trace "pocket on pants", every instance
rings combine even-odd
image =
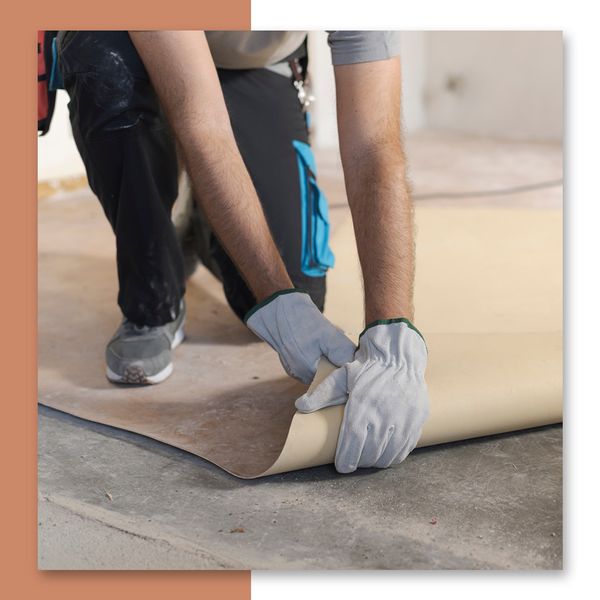
[[[301,270],[306,275],[315,277],[324,276],[329,268],[333,267],[335,260],[334,255],[329,245],[329,224],[327,199],[318,186],[316,180],[316,170],[314,158],[311,147],[305,142],[294,140],[293,145],[296,152],[299,176],[301,208],[302,234]]]

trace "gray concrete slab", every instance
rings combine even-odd
[[[367,470],[350,476],[339,476],[331,465],[252,481],[239,480],[197,457],[137,435],[78,419],[40,406],[39,429],[39,567],[43,569],[222,569],[560,569],[562,565],[562,427],[555,426],[417,450],[401,465],[385,471]]]

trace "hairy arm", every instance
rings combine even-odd
[[[395,58],[387,60],[335,66],[339,139],[346,189],[353,219],[365,290],[365,320],[367,324],[375,320],[403,317],[413,320],[414,239],[413,224],[413,208],[405,171],[405,159],[402,142],[400,109],[401,87],[400,60]]]
[[[181,146],[184,160],[198,200],[211,226],[259,302],[279,290],[293,287],[272,237],[255,190],[236,144],[216,71],[204,33],[197,31],[160,31],[132,32],[130,36],[146,68],[170,124]]]

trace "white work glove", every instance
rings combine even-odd
[[[245,317],[246,324],[254,333],[269,344],[279,355],[280,360],[287,373],[306,384],[310,383],[314,377],[321,357],[325,357],[336,366],[340,366],[353,359],[356,346],[320,312],[307,293],[293,289],[278,292],[253,308]]]
[[[420,438],[422,427],[428,416],[428,395],[424,375],[427,359],[427,350],[423,338],[407,319],[394,319],[374,323],[363,332],[353,361],[334,371],[310,394],[305,394],[296,401],[296,408],[302,412],[311,412],[327,407],[346,403],[335,456],[335,467],[341,473],[350,473],[361,467],[373,467],[384,468],[403,461],[414,448]]]

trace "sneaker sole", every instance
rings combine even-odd
[[[106,377],[112,383],[135,385],[149,385],[161,383],[173,373],[173,364],[172,362],[159,372],[153,375],[147,375],[141,365],[132,365],[126,368],[123,374],[118,374],[113,371],[107,366],[106,369]],[[172,342],[171,349],[174,349],[182,343],[185,337],[183,323],[177,331]]]

